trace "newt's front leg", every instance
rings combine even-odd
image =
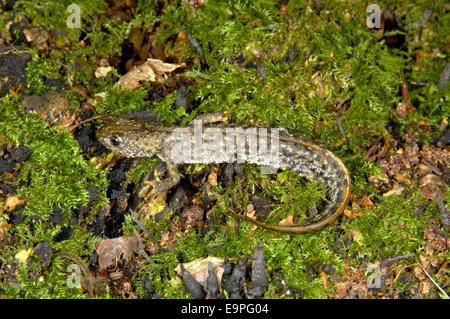
[[[180,177],[179,177],[176,165],[171,158],[170,149],[171,148],[163,149],[157,155],[162,161],[166,163],[168,172],[168,177],[156,183],[156,190],[160,193],[165,193],[175,186],[180,182]],[[196,121],[200,121],[204,124],[209,124],[221,122],[223,123],[229,121],[231,113],[235,106],[235,105],[226,111],[205,114],[198,117],[192,122],[188,125],[194,125]]]
[[[157,182],[156,185],[156,190],[160,193],[162,194],[167,192],[172,188],[176,186],[180,181],[180,177],[178,174],[177,168],[175,163],[163,152],[157,155],[162,161],[166,163],[167,167],[168,177],[163,180]]]

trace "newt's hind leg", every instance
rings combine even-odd
[[[156,190],[161,194],[166,193],[180,182],[180,177],[178,174],[177,167],[175,163],[171,160],[162,154],[158,154],[158,156],[162,161],[166,163],[167,167],[168,177],[164,179],[157,182],[156,185]]]

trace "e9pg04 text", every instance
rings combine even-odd
[[[226,304],[226,313],[238,313],[243,314],[248,313],[246,314],[257,313],[269,313],[268,305],[266,304],[244,304],[235,303],[231,304]]]

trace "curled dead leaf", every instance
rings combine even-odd
[[[344,213],[348,218],[352,220],[363,215],[363,212],[359,204],[354,201],[352,203],[352,209],[350,210],[346,208],[344,211]]]
[[[6,212],[10,213],[14,211],[17,207],[22,205],[25,204],[25,200],[18,198],[20,197],[14,196],[8,196],[5,202],[4,208]]]
[[[170,73],[179,68],[184,68],[186,63],[176,64],[165,63],[158,59],[151,59],[149,58],[146,62],[134,68],[121,77],[116,84],[117,87],[120,88],[132,89],[138,87],[141,81],[145,81],[156,82],[154,81],[162,82],[167,77],[167,73]]]
[[[437,195],[437,186],[438,188],[441,184],[442,186],[442,180],[436,175],[432,174],[428,174],[426,175],[420,179],[419,186],[419,193],[420,193],[422,197],[429,199],[434,199]]]
[[[366,208],[370,209],[375,207],[375,205],[372,201],[371,198],[373,194],[371,194],[367,196],[366,195],[362,197],[361,202],[361,206],[362,208]]]
[[[343,281],[345,282],[340,282],[335,284],[334,287],[336,291],[336,298],[340,299],[344,298],[347,294],[347,291],[348,281]]]
[[[104,67],[102,66],[100,67],[98,67],[95,71],[95,77],[98,78],[107,76],[108,73],[113,70],[113,67],[109,66]]]
[[[386,172],[382,171],[377,177],[377,175],[372,173],[368,178],[369,183],[374,186],[378,188],[382,185],[384,184],[388,184],[389,182],[389,178]]]
[[[135,253],[139,253],[139,249],[138,247],[136,237],[131,237],[123,236],[117,238],[105,239],[98,243],[95,249],[98,254],[98,260],[99,266],[101,270],[105,270],[109,268],[115,268],[120,261],[126,263],[130,262]]]
[[[213,166],[211,169],[210,174],[208,176],[208,183],[212,185],[213,186],[217,186],[218,184],[217,180],[218,174],[218,168],[217,166]]]
[[[394,177],[397,181],[402,182],[409,184],[411,184],[410,176],[409,172],[405,170],[402,170],[393,175],[395,176]]]
[[[383,197],[387,197],[392,195],[395,194],[399,196],[401,195],[404,189],[405,188],[396,183],[393,188],[389,191],[383,194]]]
[[[280,221],[279,225],[284,226],[291,226],[295,224],[294,221],[294,215],[292,214],[288,216],[286,216],[288,217]]]
[[[205,258],[197,259],[188,263],[183,264],[186,270],[189,271],[196,281],[205,287],[208,276],[208,262],[211,262],[213,266],[213,271],[216,276],[219,283],[221,282],[222,277],[224,270],[222,266],[224,263],[224,258],[218,257],[214,257],[210,256]],[[181,281],[180,277],[176,277],[171,281],[171,285],[174,287],[178,285]],[[181,268],[179,264],[174,270],[176,273],[181,274]]]

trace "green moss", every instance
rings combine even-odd
[[[16,144],[27,146],[31,151],[31,156],[19,170],[18,180],[24,182],[24,186],[19,187],[18,196],[27,200],[27,204],[23,212],[28,221],[31,216],[36,216],[47,221],[51,216],[54,207],[60,207],[63,212],[63,220],[67,224],[70,210],[87,204],[88,200],[87,190],[91,185],[99,188],[97,204],[97,208],[108,201],[105,193],[107,185],[106,170],[96,170],[86,161],[80,153],[78,144],[67,130],[58,130],[48,126],[39,120],[36,115],[27,115],[18,110],[16,102],[9,98],[3,98],[0,102],[0,120],[2,124],[0,128],[0,134],[6,137]]]
[[[149,108],[150,104],[143,99],[147,96],[147,92],[143,89],[138,89],[132,92],[126,91],[121,91],[111,88],[105,93],[107,93],[104,99],[99,100],[98,104],[96,106],[96,111],[100,114],[108,114],[121,115],[137,110],[144,110]]]
[[[430,205],[419,217],[413,211],[425,201],[420,195],[418,190],[405,198],[394,195],[387,197],[380,198],[380,202],[373,210],[364,210],[363,216],[351,222],[347,223],[350,230],[361,232],[361,237],[353,243],[350,251],[356,253],[361,257],[366,256],[371,260],[385,256],[391,256],[402,255],[410,253],[419,253],[423,248],[423,231],[428,225],[428,218],[439,218],[438,213],[434,205]]]
[[[88,203],[88,188],[95,185],[98,189],[97,198],[92,208],[91,213],[95,212],[99,207],[107,203],[106,192],[107,183],[106,176],[107,170],[96,170],[82,157],[77,143],[69,132],[65,130],[58,131],[42,122],[36,116],[22,113],[18,108],[16,100],[6,97],[0,100],[0,134],[17,145],[27,146],[31,151],[31,157],[18,168],[16,181],[21,182],[21,186],[17,188],[17,195],[26,200],[26,207],[19,212],[24,218],[23,222],[15,225],[12,234],[17,237],[16,245],[5,245],[0,253],[4,260],[12,261],[15,255],[22,250],[32,248],[38,243],[46,241],[50,242],[53,248],[59,250],[70,251],[83,256],[92,254],[94,238],[91,234],[75,225],[71,225],[72,233],[70,239],[54,243],[55,239],[59,236],[63,227],[69,225],[69,218],[73,211]],[[16,279],[19,286],[15,287],[3,282],[1,284],[3,293],[11,298],[80,298],[86,296],[79,290],[69,289],[66,282],[68,275],[60,262],[54,262],[48,270],[37,278],[28,276],[26,267],[22,266]],[[62,225],[52,225],[51,220],[55,207],[62,210]]]

